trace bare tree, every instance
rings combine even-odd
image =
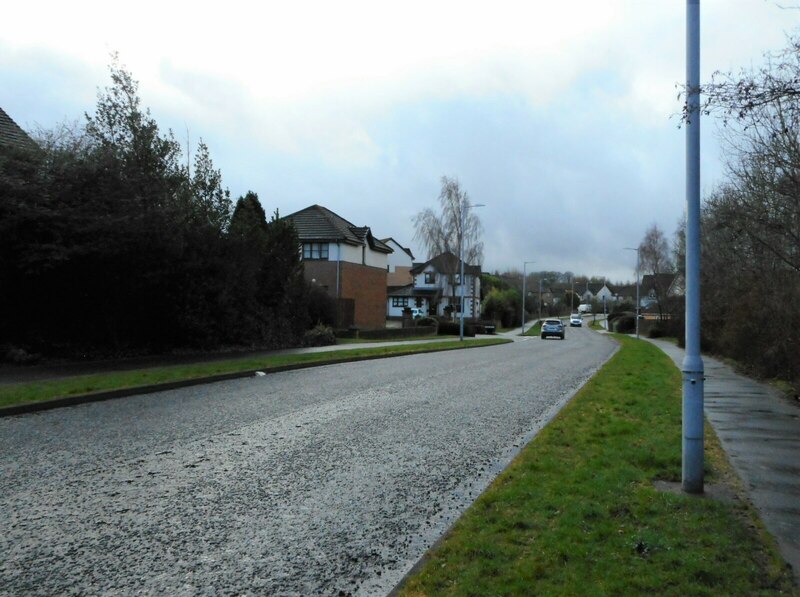
[[[754,367],[761,375],[781,377],[800,385],[800,353],[796,350],[800,337],[800,312],[795,305],[800,288],[800,34],[795,33],[783,51],[766,55],[765,65],[757,70],[715,74],[708,85],[703,86],[705,114],[718,114],[726,125],[722,130],[727,158],[727,181],[715,189],[706,200],[702,220],[702,302],[704,338],[714,350]]]
[[[472,212],[469,196],[466,191],[462,189],[457,179],[443,176],[441,180],[442,185],[439,197],[439,213],[428,207],[412,218],[416,230],[414,239],[420,241],[427,252],[429,259],[449,252],[456,259],[443,259],[443,265],[447,271],[442,272],[449,277],[453,295],[451,304],[455,303],[455,276],[459,270],[458,256],[462,254],[465,264],[481,264],[483,256],[483,244],[481,240],[482,227],[479,217]]]
[[[671,256],[670,245],[664,233],[657,225],[653,224],[646,232],[644,237],[639,246],[639,258],[641,271],[649,275],[650,286],[644,290],[653,292],[659,314],[659,318],[663,320],[667,313],[667,299],[669,287],[673,281],[675,268]]]
[[[715,71],[710,82],[701,86],[701,92],[704,98],[700,109],[705,115],[716,114],[721,116],[724,123],[745,122],[753,112],[772,107],[778,102],[788,102],[797,110],[797,101],[800,97],[800,32],[788,37],[788,47],[778,52],[764,53],[765,65],[756,71],[742,70],[738,73]],[[689,116],[684,102],[682,120],[687,121]],[[685,98],[687,90],[684,85],[680,95]]]

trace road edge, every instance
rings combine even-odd
[[[499,342],[495,344],[481,345],[467,345],[459,347],[409,351],[390,354],[381,354],[352,357],[335,358],[330,360],[277,366],[269,368],[256,369],[153,384],[60,397],[40,401],[0,407],[0,418],[22,415],[89,403],[152,393],[255,376],[257,373],[270,374],[315,367],[430,353],[502,346],[511,342]]]

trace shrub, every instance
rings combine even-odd
[[[309,286],[307,294],[307,305],[309,320],[310,323],[316,324],[333,325],[336,319],[336,301],[328,294],[326,290],[317,286]]]
[[[627,334],[635,332],[636,326],[635,317],[628,314],[617,317],[613,322],[613,330],[618,333],[622,333]]]
[[[428,316],[426,317],[422,317],[416,320],[414,324],[418,327],[438,326],[438,320],[433,317]]]
[[[304,333],[303,341],[303,345],[307,347],[324,346],[332,345],[336,343],[336,338],[333,330],[331,327],[320,324]]]

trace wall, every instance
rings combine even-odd
[[[412,284],[414,279],[410,272],[411,266],[389,266],[389,272],[387,278],[387,286],[403,286]],[[394,271],[392,271],[392,267],[394,267]]]
[[[355,299],[355,305],[354,324],[359,327],[370,328],[385,327],[387,297],[386,278],[386,267],[378,268],[354,264],[346,262],[341,262],[341,297]]]

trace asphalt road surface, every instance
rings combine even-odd
[[[532,338],[501,346],[320,367],[0,419],[0,595],[152,594],[157,595],[386,595],[521,448],[616,349],[611,339],[584,329],[568,328],[566,341]]]

